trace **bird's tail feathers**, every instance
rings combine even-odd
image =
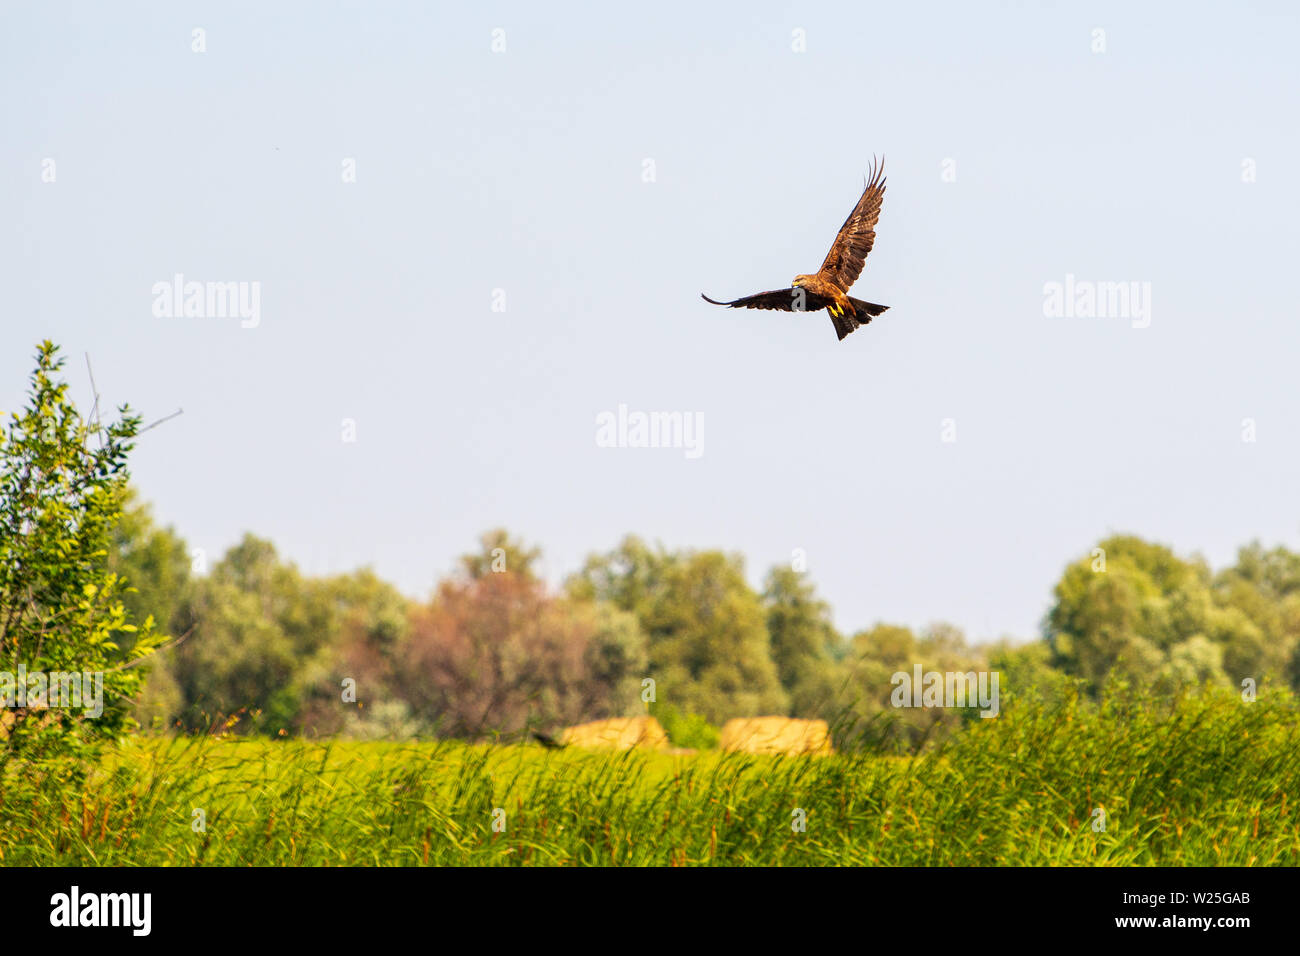
[[[889,306],[880,305],[849,297],[850,301],[857,313],[861,316],[875,317],[887,310]],[[860,324],[865,324],[871,320],[867,318]]]
[[[862,324],[852,315],[847,312],[837,313],[830,313],[839,340],[843,340],[846,336],[856,329]]]
[[[869,323],[872,318],[885,311],[890,307],[870,303],[850,297],[849,301],[856,315],[852,315],[847,312],[831,315],[838,338],[842,340],[849,334],[861,326]]]

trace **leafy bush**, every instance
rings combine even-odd
[[[151,617],[137,628],[122,605],[128,582],[106,569],[108,552],[126,491],[126,459],[141,421],[123,405],[118,422],[85,421],[67,397],[67,383],[55,381],[63,362],[52,342],[40,344],[26,410],[13,414],[0,435],[0,660],[6,670],[0,672],[0,733],[5,739],[3,753],[56,751],[122,731],[130,722],[129,709],[146,673],[138,665],[165,639],[154,632]],[[83,694],[100,699],[94,705]]]
[[[718,746],[720,735],[719,729],[708,722],[704,716],[694,713],[684,712],[672,705],[666,705],[655,710],[654,715],[664,729],[673,745],[679,747],[697,749],[711,749]]]

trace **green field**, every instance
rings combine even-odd
[[[1156,703],[1011,703],[998,719],[975,721],[941,747],[914,758],[850,753],[821,758],[550,751],[531,746],[135,738],[106,752],[94,764],[6,762],[0,793],[0,856],[6,865],[1007,865],[1295,865],[1300,862],[1300,712],[1290,695],[1268,693],[1252,704],[1221,692]],[[1105,831],[1093,830],[1096,807],[1105,810]],[[204,810],[206,827],[196,832],[194,809]],[[807,828],[795,830],[800,810]]]

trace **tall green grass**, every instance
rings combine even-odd
[[[976,720],[945,744],[912,758],[860,753],[813,758],[552,751],[530,746],[135,739],[105,754],[92,766],[71,759],[33,764],[8,759],[0,770],[0,863],[18,865],[1291,865],[1300,864],[1300,711],[1289,694],[1266,694],[1252,704],[1220,691],[1155,702],[1120,696],[1098,706],[1074,697],[1058,702],[1012,701],[997,719]],[[205,828],[195,831],[195,809],[205,811]],[[1098,807],[1105,813],[1105,830],[1093,829]]]

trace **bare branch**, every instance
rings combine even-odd
[[[157,420],[149,425],[139,430],[136,434],[139,435],[153,428],[184,413],[182,408],[178,408],[176,412]]]

